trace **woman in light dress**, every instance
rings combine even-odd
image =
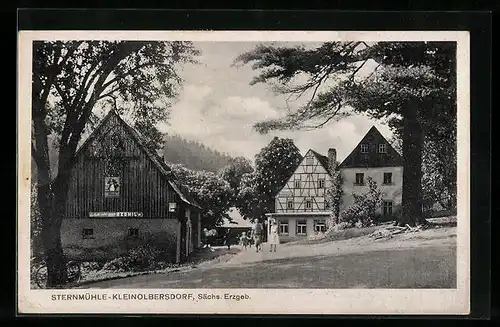
[[[279,236],[278,225],[276,221],[277,220],[273,220],[272,224],[270,228],[269,242],[270,246],[270,252],[276,252],[277,243],[278,244],[280,243]]]

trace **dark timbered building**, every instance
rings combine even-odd
[[[138,245],[149,244],[164,248],[169,255],[166,260],[177,262],[184,261],[201,243],[201,225],[200,206],[183,189],[161,157],[147,148],[141,135],[124,121],[113,109],[77,151],[71,174],[66,211],[61,230],[62,243],[67,255],[81,257],[106,258],[115,257]]]

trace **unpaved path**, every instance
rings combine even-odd
[[[376,240],[366,237],[313,245],[285,244],[278,247],[278,251],[269,253],[269,247],[264,244],[264,251],[257,254],[253,248],[234,256],[229,261],[212,264],[207,263],[189,271],[140,276],[100,282],[80,288],[135,288],[139,289],[158,288],[339,288],[456,288],[456,228],[441,228],[412,234],[400,234],[389,240]]]

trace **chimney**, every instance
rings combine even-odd
[[[336,149],[334,148],[330,148],[328,151],[328,163],[330,169],[333,165],[336,165]]]

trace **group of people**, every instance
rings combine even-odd
[[[264,228],[262,222],[256,221],[252,227],[250,236],[243,232],[239,239],[240,244],[245,251],[249,247],[252,242],[255,247],[256,252],[262,251],[262,248]],[[277,244],[280,243],[277,220],[273,220],[269,229],[268,242],[270,246],[270,252],[276,252]],[[215,229],[208,230],[206,227],[203,231],[204,237],[204,248],[207,247],[212,251],[211,246],[215,244],[216,239],[218,235],[217,230]],[[230,249],[231,241],[230,236],[230,232],[231,231],[227,230],[224,236],[224,245],[226,245],[228,249]]]
[[[263,227],[262,222],[256,221],[252,227],[251,234],[249,237],[244,231],[240,237],[240,243],[244,250],[246,250],[252,240],[256,250],[256,252],[262,251],[263,233]],[[270,227],[270,232],[268,238],[268,242],[270,245],[270,252],[276,252],[276,247],[280,242],[279,237],[278,226],[276,220],[273,220]]]

